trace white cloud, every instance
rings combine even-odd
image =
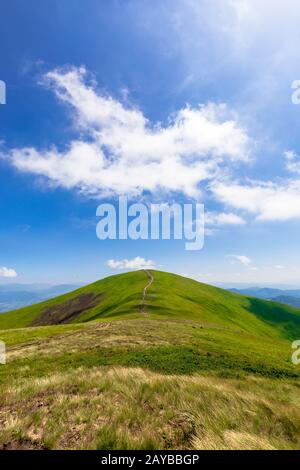
[[[245,185],[237,183],[217,183],[213,185],[212,190],[216,198],[225,204],[236,209],[245,210],[255,215],[257,220],[264,221],[286,221],[292,219],[300,218],[300,180],[294,179],[290,179],[285,181],[277,183],[258,181],[252,181]]]
[[[229,260],[231,264],[241,264],[244,266],[248,267],[251,265],[252,261],[251,259],[246,256],[242,255],[227,255],[227,257]]]
[[[107,264],[109,268],[117,270],[123,270],[127,269],[131,270],[150,269],[155,269],[155,265],[153,261],[151,260],[146,260],[143,258],[139,256],[136,257],[130,260],[126,259],[121,260],[117,260],[111,259],[107,261]]]
[[[17,274],[15,270],[10,268],[4,267],[0,267],[0,277],[4,277],[11,278],[17,277]]]
[[[300,174],[300,162],[299,158],[295,152],[290,150],[285,152],[286,166],[288,170],[296,175],[290,178],[282,179],[277,182],[265,181],[249,181],[245,184],[237,183],[228,181],[214,183],[211,188],[214,195],[217,199],[226,205],[233,208],[246,211],[253,214],[258,221],[286,221],[300,218],[300,180],[298,174]]]
[[[248,161],[251,148],[251,142],[246,132],[238,122],[237,117],[224,105],[209,104],[193,108],[187,106],[171,116],[166,126],[150,123],[139,109],[129,107],[116,100],[97,91],[95,82],[87,84],[87,71],[82,67],[65,70],[55,70],[47,74],[44,81],[50,86],[61,102],[68,104],[72,108],[74,122],[81,137],[71,142],[65,151],[59,151],[56,147],[46,150],[31,148],[14,149],[11,153],[12,162],[19,170],[46,177],[51,184],[70,189],[77,189],[87,195],[102,196],[119,194],[140,194],[144,191],[179,191],[191,197],[198,195],[200,182],[214,179],[219,170],[232,162]]]

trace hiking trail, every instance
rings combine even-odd
[[[139,306],[140,312],[146,315],[147,313],[145,309],[145,302],[147,294],[147,292],[149,288],[152,284],[154,280],[154,277],[151,272],[147,270],[143,270],[146,275],[149,279],[149,280],[148,284],[144,287],[143,292],[143,294],[141,302]]]

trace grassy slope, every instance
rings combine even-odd
[[[262,336],[279,337],[290,339],[297,338],[300,334],[300,311],[291,307],[271,302],[246,297],[172,274],[155,271],[154,276],[155,280],[147,298],[147,311],[153,318],[186,319],[235,329]],[[103,295],[98,305],[85,311],[72,322],[79,323],[99,319],[109,319],[136,318],[140,315],[138,308],[141,298],[141,293],[145,284],[145,272],[136,272],[112,276],[72,292],[36,305],[0,315],[0,329],[27,327],[40,313],[50,307],[58,305],[83,293],[92,293]]]
[[[90,322],[78,325],[30,328],[0,332],[0,337],[9,343],[7,364],[0,367],[0,446],[11,448],[97,448],[101,449],[160,448],[164,449],[175,448],[243,448],[258,449],[262,448],[297,449],[300,445],[299,368],[290,363],[290,344],[280,340],[258,339],[245,333],[240,335],[231,331],[199,326],[196,322],[157,320],[145,318],[112,322]]]
[[[112,276],[58,297],[37,304],[0,315],[0,329],[19,328],[29,326],[32,321],[43,311],[49,308],[63,303],[81,294],[91,293],[99,295],[104,295],[98,306],[88,310],[83,321],[92,320],[101,317],[115,316],[138,313],[136,308],[141,298],[141,293],[145,283],[145,274],[141,271]],[[79,317],[76,321],[80,321]]]
[[[276,336],[290,339],[300,337],[300,310],[280,304],[238,295],[219,288],[200,283],[196,281],[167,273],[155,272],[155,280],[148,299],[148,312],[158,315],[168,314],[168,318],[181,318],[195,320],[245,331],[256,335],[272,337]]]
[[[0,339],[5,341],[8,347],[8,363],[0,367],[0,446],[26,448],[248,448],[280,448],[297,449],[300,445],[299,367],[292,364],[290,338],[299,338],[299,311],[273,303],[258,301],[166,273],[154,272],[155,281],[147,294],[147,315],[141,314],[138,309],[143,289],[148,280],[142,271],[124,275],[114,276],[84,288],[85,292],[103,293],[104,297],[99,305],[79,317],[76,324],[28,328],[23,328],[47,305],[64,301],[82,291],[77,291],[39,305],[1,316],[3,329],[0,333]],[[20,329],[11,329],[16,320]]]

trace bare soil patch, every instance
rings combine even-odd
[[[63,303],[59,305],[56,305],[45,310],[32,322],[30,326],[42,326],[60,324],[68,323],[85,311],[96,306],[100,301],[102,299],[102,295],[96,295],[92,293],[88,293],[86,294],[82,294]]]

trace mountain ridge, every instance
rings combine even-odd
[[[277,303],[248,297],[177,275],[155,270],[149,270],[154,278],[144,300],[144,308],[148,315],[154,318],[192,320],[262,336],[272,336],[291,339],[300,334],[300,310]],[[113,275],[55,298],[11,312],[5,313],[0,316],[0,329],[11,328],[18,328],[43,325],[86,322],[96,320],[100,321],[140,318],[140,306],[144,289],[149,280],[145,270],[131,272]]]
[[[267,287],[248,287],[246,288],[234,288],[228,289],[229,291],[243,295],[250,296],[267,300],[272,300],[279,296],[284,295],[293,297],[300,298],[300,289],[282,289]]]

